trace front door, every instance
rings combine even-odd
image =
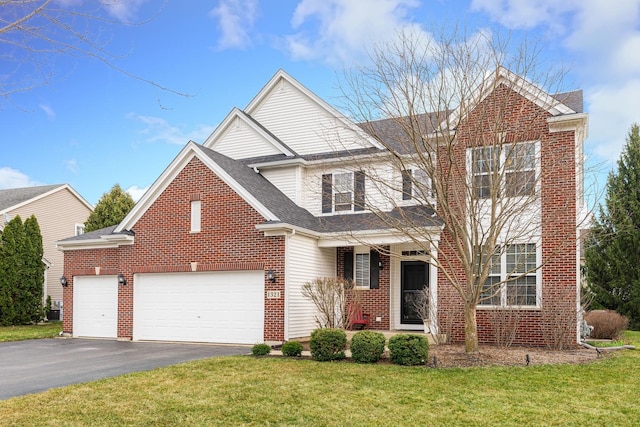
[[[423,324],[422,320],[416,311],[415,304],[421,290],[429,286],[429,264],[421,261],[401,261],[401,324]]]

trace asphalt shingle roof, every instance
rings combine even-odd
[[[67,238],[60,240],[61,242],[72,241],[80,241],[98,239],[102,236],[114,234],[113,232],[118,225],[114,225],[112,226],[90,232]],[[119,234],[124,234],[123,232]]]
[[[12,207],[30,200],[55,189],[60,187],[65,184],[58,184],[54,185],[51,185],[28,187],[9,189],[0,190],[0,211],[6,210]]]
[[[269,210],[279,218],[278,222],[271,221],[266,223],[284,223],[319,232],[342,232],[385,229],[389,228],[389,224],[379,218],[376,214],[369,212],[354,214],[344,214],[315,217],[308,211],[296,204],[264,177],[240,161],[234,160],[215,151],[201,146],[203,151],[235,180]],[[435,217],[433,210],[425,206],[411,206],[407,207],[399,207],[390,212],[390,218],[397,220],[404,217],[410,219],[415,225],[432,226],[437,226],[442,223]]]

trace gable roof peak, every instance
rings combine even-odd
[[[44,185],[27,187],[23,187],[7,189],[0,189],[0,213],[8,210],[17,208],[46,196],[50,194],[67,188],[77,199],[91,210],[93,210],[93,206],[79,194],[68,184],[55,184],[51,185]]]
[[[564,103],[558,98],[553,96],[538,86],[526,79],[526,77],[519,75],[500,65],[493,70],[486,72],[484,77],[476,89],[472,91],[471,96],[458,106],[447,119],[441,122],[436,131],[447,131],[455,129],[458,123],[464,119],[466,115],[491,94],[497,88],[501,85],[503,85],[532,102],[553,116],[569,114],[574,114],[577,112]]]

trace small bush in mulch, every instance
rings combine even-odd
[[[303,344],[299,342],[295,341],[287,341],[282,346],[282,355],[290,357],[300,357],[302,353],[303,349]]]
[[[267,345],[269,344],[262,344],[255,344],[252,348],[252,354],[255,356],[265,356],[271,353],[271,346]]]
[[[423,336],[411,334],[400,334],[393,336],[389,340],[390,361],[395,364],[411,366],[414,365],[421,365],[425,364],[428,357],[429,344],[427,338]]]
[[[312,358],[317,361],[325,361],[340,360],[345,358],[345,351],[347,344],[347,340],[345,331],[337,328],[323,328],[314,330],[311,335],[309,344]]]
[[[597,339],[609,339],[614,340],[619,338],[628,325],[628,318],[612,310],[594,310],[585,314],[585,319],[588,325],[595,327],[591,333],[590,338]]]
[[[356,333],[353,336],[350,344],[350,348],[353,360],[359,363],[375,363],[379,361],[385,349],[386,340],[383,334],[378,332],[364,330]]]

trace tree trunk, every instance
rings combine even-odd
[[[479,351],[478,344],[477,323],[476,316],[476,306],[471,304],[465,304],[465,353],[476,353]]]

